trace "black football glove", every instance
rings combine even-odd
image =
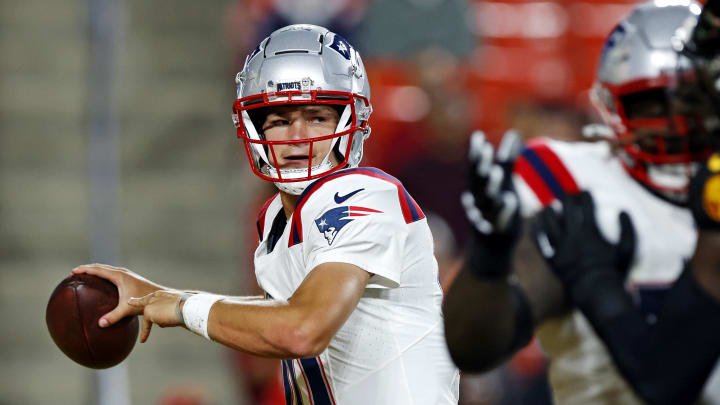
[[[519,235],[521,224],[519,213],[519,201],[512,182],[512,172],[515,159],[522,149],[522,143],[517,132],[510,130],[504,135],[496,153],[493,147],[481,131],[474,132],[471,137],[469,156],[469,191],[463,192],[461,199],[466,215],[474,230],[483,239],[491,239],[497,243],[508,243],[513,244]]]
[[[688,198],[690,208],[696,223],[699,229],[710,230],[720,230],[720,154],[714,153],[707,161],[700,163],[700,167],[691,179]]]
[[[567,195],[562,201],[562,212],[557,212],[551,207],[545,208],[539,215],[538,219],[533,225],[533,238],[540,252],[544,257],[551,269],[563,283],[568,291],[575,298],[574,290],[581,279],[592,276],[598,272],[608,272],[624,279],[631,264],[636,244],[635,232],[629,215],[622,211],[619,216],[620,228],[620,238],[618,244],[613,244],[606,240],[599,229],[595,220],[593,199],[587,191],[576,195]]]
[[[488,278],[500,278],[506,276],[510,270],[511,254],[521,230],[521,221],[519,213],[519,200],[512,183],[512,172],[515,159],[522,149],[522,144],[518,134],[511,130],[505,134],[496,152],[485,136],[481,131],[474,132],[471,137],[469,156],[469,190],[462,193],[461,200],[468,220],[472,226],[473,242],[468,251],[466,267],[479,277]]]

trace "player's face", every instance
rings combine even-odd
[[[665,153],[674,154],[682,153],[687,145],[688,138],[677,133],[672,126],[672,122],[668,118],[674,112],[665,97],[662,88],[628,95],[623,98],[623,106],[629,120],[646,121],[646,125],[632,129],[636,137],[635,141],[642,150],[655,154],[659,153],[661,147]],[[662,146],[659,146],[658,139],[662,139]]]
[[[339,119],[339,114],[333,107],[325,105],[297,105],[295,106],[284,106],[272,108],[266,117],[262,125],[262,130],[267,141],[282,141],[314,138],[329,135],[335,132]],[[309,143],[297,143],[285,145],[273,146],[279,169],[302,168],[308,168],[308,158],[312,158],[312,166],[319,165],[328,154],[332,143],[332,138],[327,140],[312,142],[312,152]],[[339,162],[335,156],[331,153],[330,160],[335,167]]]

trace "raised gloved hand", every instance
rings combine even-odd
[[[562,202],[562,211],[558,212],[551,207],[545,208],[539,215],[538,219],[533,225],[533,238],[540,252],[544,257],[553,272],[557,275],[575,299],[577,294],[574,290],[579,284],[592,288],[592,283],[579,283],[583,280],[592,280],[600,271],[623,280],[631,264],[636,244],[636,238],[634,228],[628,214],[622,211],[619,216],[620,228],[620,239],[615,245],[605,239],[597,225],[592,197],[587,191],[576,195],[566,195]]]
[[[473,230],[473,242],[467,253],[466,267],[478,277],[495,279],[504,277],[510,272],[512,252],[521,230],[521,219],[519,213],[519,201],[512,182],[513,161],[523,148],[518,134],[512,130],[507,132],[501,141],[497,153],[481,131],[472,134],[469,155],[469,190],[462,194],[461,201]]]
[[[518,197],[513,187],[512,178],[512,170],[515,159],[522,149],[522,143],[517,132],[510,130],[504,135],[496,153],[493,147],[481,131],[474,132],[471,137],[469,155],[469,171],[468,175],[469,189],[462,194],[461,201],[469,221],[480,238],[486,241],[490,240],[494,243],[506,243],[513,244],[519,235],[521,226]]]

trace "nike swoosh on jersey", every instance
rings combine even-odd
[[[364,190],[364,187],[360,189],[356,190],[347,194],[343,196],[341,196],[336,192],[334,199],[335,203],[340,204],[359,192]]]

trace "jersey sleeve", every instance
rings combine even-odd
[[[368,288],[394,288],[399,286],[403,263],[402,258],[407,237],[408,228],[399,209],[397,188],[374,189],[367,187],[352,197],[338,204],[331,194],[316,196],[324,202],[319,204],[311,211],[303,213],[303,226],[306,230],[307,273],[322,263],[335,262],[352,264],[372,274],[368,284]],[[354,189],[363,188],[358,186]]]
[[[552,144],[546,140],[535,140],[529,142],[515,162],[513,173],[514,184],[521,202],[521,212],[524,217],[529,217],[534,215],[545,207],[562,198],[567,194],[578,194],[580,189],[574,177],[556,151],[552,148]]]

